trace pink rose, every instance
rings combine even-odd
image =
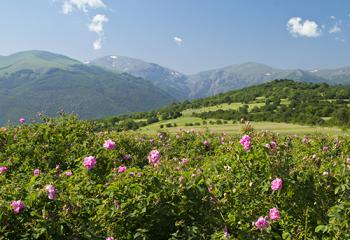
[[[90,157],[85,157],[84,160],[84,166],[89,170],[90,170],[95,166],[96,162],[96,160],[94,156],[88,156]]]
[[[281,189],[282,187],[282,179],[278,178],[275,178],[271,183],[271,188],[273,191],[277,191]]]
[[[273,208],[269,210],[269,219],[274,220],[278,220],[280,217],[279,212],[277,208]]]
[[[115,142],[110,139],[109,139],[105,141],[103,145],[104,148],[108,150],[112,150],[116,148],[116,146]]]
[[[65,175],[68,177],[72,176],[73,172],[72,174],[72,171],[69,170],[65,172]]]
[[[249,150],[250,150],[252,146],[251,143],[251,139],[249,135],[245,135],[241,138],[240,143],[244,148],[244,150],[248,151]]]
[[[45,190],[48,194],[48,198],[51,200],[54,200],[55,198],[56,190],[54,186],[50,184],[45,186]]]
[[[246,150],[247,151],[251,149],[251,142],[246,142],[243,144],[244,150]]]
[[[19,119],[19,123],[24,124],[26,121],[26,119],[22,117],[20,118]]]
[[[251,137],[249,135],[246,135],[242,136],[242,137],[240,141],[240,145],[241,143],[243,146],[244,142],[250,142],[251,141]]]
[[[125,172],[127,169],[127,167],[123,166],[119,166],[118,168],[118,172],[121,173]]]
[[[267,220],[263,217],[259,217],[257,221],[255,223],[256,228],[261,230],[265,229],[269,227],[269,221]]]
[[[8,168],[5,166],[1,166],[0,169],[0,174],[2,174],[8,171]]]
[[[148,156],[149,163],[155,166],[159,165],[160,161],[160,155],[159,151],[155,150],[152,150]]]
[[[11,206],[14,213],[17,214],[21,212],[21,210],[25,208],[25,205],[23,201],[19,200],[15,201],[12,201]]]

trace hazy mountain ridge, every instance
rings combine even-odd
[[[181,100],[188,98],[189,92],[186,81],[187,80],[187,76],[181,73],[159,65],[154,63],[149,63],[141,60],[123,56],[110,55],[110,56],[103,57],[93,60],[89,64],[93,65],[97,65],[116,72],[125,72],[134,76],[140,77],[147,80],[151,81],[154,85],[160,88],[176,99]]]
[[[148,63],[142,60],[114,55],[111,55],[94,60],[89,63],[119,72],[126,72],[132,75],[148,79],[168,93],[177,99],[196,98],[211,96],[220,93],[249,86],[263,83],[277,79],[289,79],[297,81],[310,82],[318,83],[319,82],[325,82],[331,84],[350,84],[350,67],[346,67],[333,70],[313,70],[291,69],[280,69],[268,66],[263,64],[251,62],[240,64],[235,64],[222,68],[205,71],[190,75],[186,75],[174,70],[169,69],[153,63]]]

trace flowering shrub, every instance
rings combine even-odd
[[[350,239],[350,146],[348,138],[313,137],[279,137],[270,133],[249,131],[249,135],[225,136],[224,142],[220,136],[200,132],[180,131],[173,136],[162,132],[162,137],[147,136],[131,133],[93,132],[93,124],[70,117],[52,119],[43,117],[43,124],[23,124],[17,127],[8,127],[0,132],[0,239],[292,239]],[[113,147],[106,147],[105,142],[113,138]],[[210,145],[203,144],[206,140]]]

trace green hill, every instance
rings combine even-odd
[[[37,112],[42,111],[50,115],[54,115],[61,109],[67,112],[73,112],[84,118],[97,118],[137,111],[145,111],[162,106],[173,101],[172,97],[148,81],[125,74],[114,73],[95,66],[88,66],[77,61],[64,56],[40,51],[30,51],[16,54],[6,57],[0,57],[0,124],[4,124],[8,120],[16,121],[19,117],[23,116],[28,118],[34,116]]]
[[[240,128],[236,123],[247,121],[259,122],[263,123],[260,128],[268,129],[271,122],[293,124],[295,125],[273,125],[277,128],[283,128],[288,129],[288,133],[293,132],[292,130],[305,132],[305,127],[300,128],[294,124],[301,125],[327,127],[347,128],[350,127],[350,110],[349,105],[350,91],[350,87],[346,86],[331,86],[327,84],[297,82],[290,80],[277,80],[270,82],[205,98],[173,104],[155,111],[130,115],[118,118],[122,126],[120,129],[126,128],[122,121],[129,118],[135,120],[145,132],[153,132],[163,130],[161,129],[175,130],[179,127],[199,128],[225,132]],[[339,133],[339,129],[331,129],[329,132]],[[108,126],[108,121],[105,120],[104,126]],[[318,131],[327,131],[324,129],[315,129]],[[115,121],[113,126],[118,126]],[[132,126],[129,121],[129,126]]]

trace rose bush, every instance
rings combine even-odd
[[[322,136],[306,136],[278,137],[271,133],[250,131],[234,136],[223,136],[207,133],[181,130],[174,136],[162,132],[159,136],[148,136],[135,133],[95,132],[93,123],[78,120],[73,116],[64,116],[57,118],[43,117],[42,123],[28,123],[0,129],[0,239],[235,239],[350,239],[350,160],[350,144],[347,138],[334,138]]]

